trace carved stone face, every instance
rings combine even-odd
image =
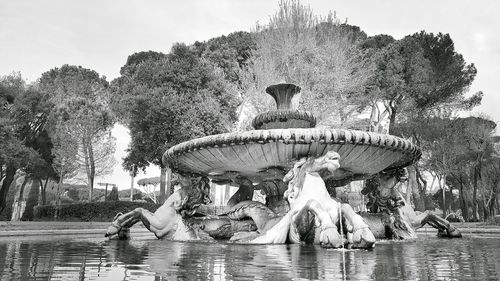
[[[332,173],[340,167],[340,163],[339,162],[340,156],[337,152],[333,151],[328,151],[324,156],[316,158],[316,159],[313,164],[311,171],[314,172],[319,172],[323,170],[326,170]]]
[[[207,204],[211,203],[210,196],[210,188],[209,183],[207,178],[200,178],[193,178],[191,187],[179,190],[180,199],[179,202],[180,202],[176,208],[179,213],[184,217],[188,217],[193,215],[198,207],[202,204]]]
[[[401,169],[401,171],[398,177],[400,182],[404,183],[405,182],[408,180],[408,173],[406,169]]]

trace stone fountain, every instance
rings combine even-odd
[[[291,109],[291,101],[294,95],[300,91],[300,87],[290,84],[270,85],[266,90],[276,101],[277,109],[257,115],[253,121],[254,130],[250,131],[215,135],[204,137],[179,144],[166,151],[162,160],[175,171],[205,175],[218,184],[234,181],[235,176],[246,177],[255,184],[276,181],[282,182],[284,174],[292,168],[294,163],[303,157],[320,157],[328,151],[336,151],[340,156],[340,168],[331,176],[330,180],[344,186],[348,181],[364,179],[381,171],[404,167],[413,163],[421,154],[420,150],[408,140],[389,135],[362,131],[337,129],[315,129],[316,119],[310,112]],[[285,190],[280,190],[281,196]]]
[[[307,243],[320,244],[325,247],[339,247],[345,244],[355,247],[368,248],[373,246],[375,241],[374,233],[377,227],[389,228],[402,217],[396,204],[391,208],[386,208],[379,221],[356,214],[349,205],[340,203],[330,197],[324,181],[328,180],[329,188],[346,184],[351,181],[366,179],[378,174],[391,174],[415,162],[421,155],[420,149],[407,140],[394,136],[362,131],[327,128],[315,128],[316,119],[311,113],[291,108],[292,98],[300,91],[300,87],[292,84],[271,85],[265,90],[276,102],[278,109],[257,115],[252,123],[255,130],[207,136],[182,143],[168,149],[163,156],[163,162],[179,175],[179,184],[183,187],[170,196],[164,204],[154,213],[139,208],[126,214],[117,214],[106,235],[126,238],[130,226],[141,220],[157,237],[175,240],[198,240],[227,239],[236,243]],[[196,216],[199,205],[208,203],[209,181],[219,184],[231,183],[240,187],[229,201],[227,211],[217,216]],[[387,202],[399,202],[399,196],[393,192],[394,184],[389,192],[370,190],[381,205],[387,206]],[[266,204],[251,201],[254,190],[261,190],[266,196]],[[447,224],[443,226],[444,231],[452,232]],[[407,238],[411,236],[397,235],[392,236],[399,238]],[[404,221],[403,225],[409,226],[414,223]]]

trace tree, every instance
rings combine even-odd
[[[97,144],[103,144],[100,140],[103,134],[109,133],[109,129],[113,125],[114,120],[109,109],[109,103],[108,82],[95,71],[77,66],[64,65],[60,68],[55,68],[42,74],[39,84],[40,89],[49,95],[55,107],[54,111],[50,114],[53,120],[61,120],[65,123],[60,125],[54,129],[66,131],[60,134],[67,135],[71,135],[79,140],[78,147],[80,154],[79,161],[83,162],[89,190],[89,201],[92,201],[93,188],[97,170],[96,151],[101,151]],[[113,149],[108,149],[106,157],[112,157]],[[114,145],[111,143],[104,143],[105,146]]]
[[[25,105],[21,98],[26,92],[26,86],[24,81],[19,73],[15,73],[11,75],[0,77],[0,142],[2,145],[0,148],[0,179],[1,183],[0,190],[0,213],[5,207],[7,194],[14,177],[17,170],[22,168],[32,172],[36,163],[44,163],[40,155],[35,149],[39,149],[44,146],[38,146],[39,143],[36,141],[44,129],[44,122],[38,122],[38,117],[44,115],[38,112],[35,116],[22,114],[20,108]]]
[[[297,84],[301,86],[300,106],[304,109],[314,111],[318,118],[319,125],[325,125],[341,127],[350,127],[349,117],[360,110],[365,105],[358,102],[364,91],[364,86],[372,73],[372,66],[365,53],[358,45],[367,36],[358,27],[341,23],[335,15],[331,13],[325,18],[315,15],[309,6],[302,5],[297,1],[282,1],[277,12],[270,19],[267,25],[257,25],[255,33],[256,47],[249,61],[243,83],[246,87],[244,93],[244,104],[258,112],[272,109],[272,100],[264,94],[264,89],[271,84],[284,82]],[[249,117],[254,114],[245,114]]]
[[[429,132],[429,120],[453,118],[459,110],[469,110],[480,103],[482,98],[482,91],[469,97],[465,95],[476,74],[476,70],[473,64],[467,65],[462,56],[455,51],[453,42],[448,34],[436,34],[422,32],[394,41],[385,36],[367,39],[363,44],[363,48],[371,50],[373,62],[375,66],[375,75],[371,78],[367,88],[367,96],[372,100],[372,104],[384,105],[377,107],[373,106],[372,115],[371,130],[382,132],[380,123],[387,116],[389,121],[388,130],[383,132],[412,138],[419,145],[426,145],[420,141]],[[420,211],[425,207],[421,199],[425,198],[425,180],[421,173],[419,163],[409,168],[410,173],[409,184],[413,189],[415,204]],[[443,152],[442,162],[446,162],[449,155]],[[443,143],[443,149],[448,150],[447,144]],[[441,163],[441,168],[448,165]]]
[[[53,157],[52,152],[53,144],[47,129],[50,125],[48,122],[48,117],[54,106],[51,102],[48,96],[37,89],[37,84],[31,86],[25,91],[18,96],[14,105],[14,109],[13,114],[19,125],[18,133],[25,138],[25,145],[32,148],[38,153],[40,157],[34,158],[23,168],[26,173],[35,180],[37,180],[40,186],[40,203],[44,205],[47,203],[46,196],[46,190],[49,180],[59,181],[59,177],[53,168]]]
[[[376,67],[375,75],[371,81],[368,93],[372,99],[384,102],[387,111],[390,119],[390,131],[397,127],[398,115],[401,123],[414,116],[420,116],[445,110],[453,110],[470,109],[480,103],[482,96],[481,91],[466,99],[465,95],[477,72],[473,64],[467,65],[462,56],[455,51],[453,42],[449,34],[433,34],[422,31],[391,43],[382,49],[378,48],[391,40],[380,39],[378,43],[365,43],[369,46],[374,46],[379,49],[372,58]]]
[[[494,183],[494,152],[492,140],[492,133],[497,124],[487,119],[475,117],[459,118],[447,118],[434,117],[430,118],[422,118],[419,123],[406,124],[407,127],[398,126],[402,134],[414,138],[422,148],[423,155],[417,169],[418,173],[422,169],[428,171],[438,179],[443,198],[441,201],[443,210],[447,211],[446,186],[451,194],[453,189],[459,190],[459,199],[463,217],[467,220],[471,217],[474,221],[479,219],[478,208],[480,202],[477,196],[482,196],[487,188],[483,184],[491,179]],[[425,197],[425,187],[419,186],[419,193],[421,197]],[[470,217],[469,208],[473,211]],[[487,198],[492,198],[490,192]],[[486,167],[492,170],[485,171]]]
[[[51,137],[53,141],[54,145],[52,152],[54,158],[52,166],[58,176],[59,180],[56,193],[57,199],[57,205],[59,205],[61,195],[63,191],[62,188],[65,178],[70,178],[76,175],[79,165],[77,158],[78,147],[79,138],[66,129],[66,124],[60,119],[55,126]]]
[[[157,197],[157,192],[156,188],[160,183],[160,177],[153,177],[151,178],[145,178],[138,180],[137,184],[143,188],[146,194],[150,200],[154,203],[159,203],[159,201]]]
[[[492,140],[492,134],[496,127],[496,123],[488,119],[475,117],[470,117],[468,118],[458,119],[457,126],[461,132],[460,141],[466,146],[467,150],[461,154],[469,159],[471,166],[472,197],[473,220],[477,221],[480,219],[479,208],[482,207],[484,211],[484,205],[480,205],[480,201],[478,195],[484,198],[484,186],[481,186],[481,182],[485,183],[483,177],[487,160],[492,158],[494,156],[495,152]],[[483,219],[486,219],[490,212],[483,212]],[[489,169],[494,168],[493,164]],[[469,130],[473,128],[475,130]]]
[[[500,188],[500,158],[497,150],[495,155],[486,160],[484,164],[484,167],[481,172],[482,172],[481,178],[483,179],[484,185],[484,194],[482,202],[483,206],[484,213],[484,217],[493,217],[498,213],[500,206],[499,202]]]
[[[200,58],[195,48],[180,44],[175,44],[169,54],[134,54],[127,60],[128,64],[122,67],[121,76],[112,82],[113,98],[113,109],[127,125],[130,131],[131,141],[124,162],[124,168],[135,173],[139,169],[145,169],[150,163],[161,167],[160,198],[161,203],[165,197],[165,192],[167,168],[162,162],[162,156],[166,149],[181,142],[206,135],[227,132],[232,128],[236,118],[236,110],[238,103],[233,86],[225,80],[223,72],[207,59]],[[141,60],[131,59],[135,57],[143,58]]]
[[[211,62],[223,71],[225,79],[233,83],[240,84],[242,79],[242,69],[246,67],[251,56],[256,47],[254,36],[252,33],[240,31],[241,32],[234,32],[226,36],[222,35],[222,36],[210,39],[206,42],[195,42],[194,47],[199,57],[209,60]]]

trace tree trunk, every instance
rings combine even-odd
[[[87,177],[87,186],[89,190],[89,202],[91,202],[92,201],[93,191],[90,184],[90,168],[88,151],[88,147],[87,143],[85,139],[82,139],[82,144],[84,155],[85,165],[85,169]]]
[[[443,176],[442,185],[442,204],[443,214],[443,218],[446,218],[447,214],[446,209],[446,194],[445,190],[446,186],[446,175]]]
[[[172,184],[172,170],[169,168],[167,168],[166,177],[166,187],[168,191],[166,196],[165,199],[166,200],[169,196],[173,194],[174,190],[174,186]]]
[[[385,128],[383,123],[390,114],[391,112],[391,108],[387,103],[383,102],[375,102],[372,106],[370,118],[370,127],[369,129],[370,131],[384,134],[388,134],[390,129],[389,127]],[[379,107],[383,106],[383,110]]]
[[[390,119],[389,128],[389,132],[391,132],[393,131],[396,124],[396,118],[397,110],[397,106],[391,106]]]
[[[421,196],[421,191],[419,190],[419,186],[417,176],[416,168],[412,165],[407,168],[409,176],[408,180],[408,184],[410,188],[410,190],[412,194],[412,200],[414,204],[416,212],[417,211],[421,211],[421,212],[425,211],[425,203],[422,197]]]
[[[89,191],[89,202],[92,202],[93,198],[93,189],[95,173],[95,166],[92,147],[90,140],[82,140],[85,162],[85,166],[87,177],[87,184]]]
[[[19,190],[18,202],[24,201],[25,199],[24,193],[25,187],[28,181],[29,177],[26,175],[24,178],[24,179],[19,189]]]
[[[159,201],[157,201],[161,204],[163,204],[165,200],[166,188],[166,177],[167,169],[169,168],[161,166],[160,184],[160,192]]]
[[[479,209],[479,204],[477,196],[478,187],[478,183],[481,175],[480,176],[481,170],[481,161],[482,157],[478,156],[476,161],[476,165],[474,165],[473,174],[473,204],[474,218],[475,222],[480,220]]]
[[[29,179],[29,177],[25,175],[22,183],[18,190],[16,190],[16,194],[14,200],[15,205],[13,205],[12,210],[11,221],[20,221],[22,214],[23,211],[22,202],[25,201],[24,194],[26,185]]]
[[[57,221],[58,216],[59,216],[61,201],[60,202],[61,192],[61,188],[63,184],[63,176],[64,166],[62,163],[61,168],[61,169],[59,181],[57,188],[57,193],[56,206],[56,210],[54,213],[54,217]]]
[[[369,129],[370,132],[375,132],[377,127],[377,125],[378,109],[376,105],[376,104],[373,104],[371,110],[370,118]]]
[[[495,191],[495,193],[493,193],[491,200],[491,213],[492,217],[496,216],[497,210],[497,201],[496,199],[498,196]]]
[[[6,206],[6,200],[8,192],[9,189],[14,179],[15,174],[17,169],[16,169],[14,165],[8,164],[6,168],[5,177],[0,188],[0,215]]]
[[[42,202],[43,205],[46,205],[47,204],[46,193],[46,188],[48,184],[49,180],[49,178],[48,176],[45,180],[45,183],[43,185]]]
[[[496,201],[497,199],[496,203],[497,209],[499,205],[500,207],[500,193],[497,193]]]
[[[479,221],[478,205],[477,198],[477,184],[476,180],[474,180],[473,189],[472,207],[473,211],[473,221]]]
[[[464,188],[463,184],[462,175],[460,175],[459,178],[459,193],[461,205],[462,213],[462,215],[465,221],[468,221],[469,218],[468,213],[468,208],[467,203],[464,192]]]
[[[347,120],[347,118],[346,114],[342,107],[340,107],[339,112],[340,122],[341,124],[340,125],[342,129],[345,125]]]
[[[133,201],[133,196],[134,190],[133,192],[134,186],[134,177],[132,173],[131,174],[131,184],[130,197],[130,201]]]
[[[422,175],[417,165],[414,165],[415,167],[417,182],[420,195],[421,200],[422,198],[424,208],[425,210],[430,209],[434,209],[432,203],[430,206],[429,204],[427,194],[427,188],[428,184],[427,181]]]
[[[90,141],[88,146],[89,150],[89,154],[90,170],[89,184],[90,190],[91,195],[93,195],[93,190],[95,175],[95,161],[94,156],[93,147],[91,142]],[[92,201],[92,197],[91,197],[89,201]]]
[[[42,199],[43,195],[43,181],[40,179],[38,179],[39,187],[39,189],[38,202],[37,202],[39,206],[43,205],[42,203],[43,197]]]

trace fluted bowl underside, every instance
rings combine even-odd
[[[244,176],[257,183],[269,180],[282,178],[284,172],[288,171],[296,161],[303,157],[311,156],[318,157],[331,150],[339,153],[341,167],[334,176],[335,180],[343,181],[351,179],[359,179],[385,170],[408,166],[417,160],[421,154],[420,149],[407,140],[389,135],[353,130],[327,129],[282,129],[260,130],[213,135],[181,143],[167,150],[163,156],[163,162],[174,170],[179,172],[201,174],[218,181],[231,180],[237,175]]]
[[[255,129],[274,129],[297,128],[311,128],[315,127],[316,123],[316,119],[311,113],[306,111],[292,110],[279,110],[277,111],[270,111],[257,115],[253,120],[252,124]]]

